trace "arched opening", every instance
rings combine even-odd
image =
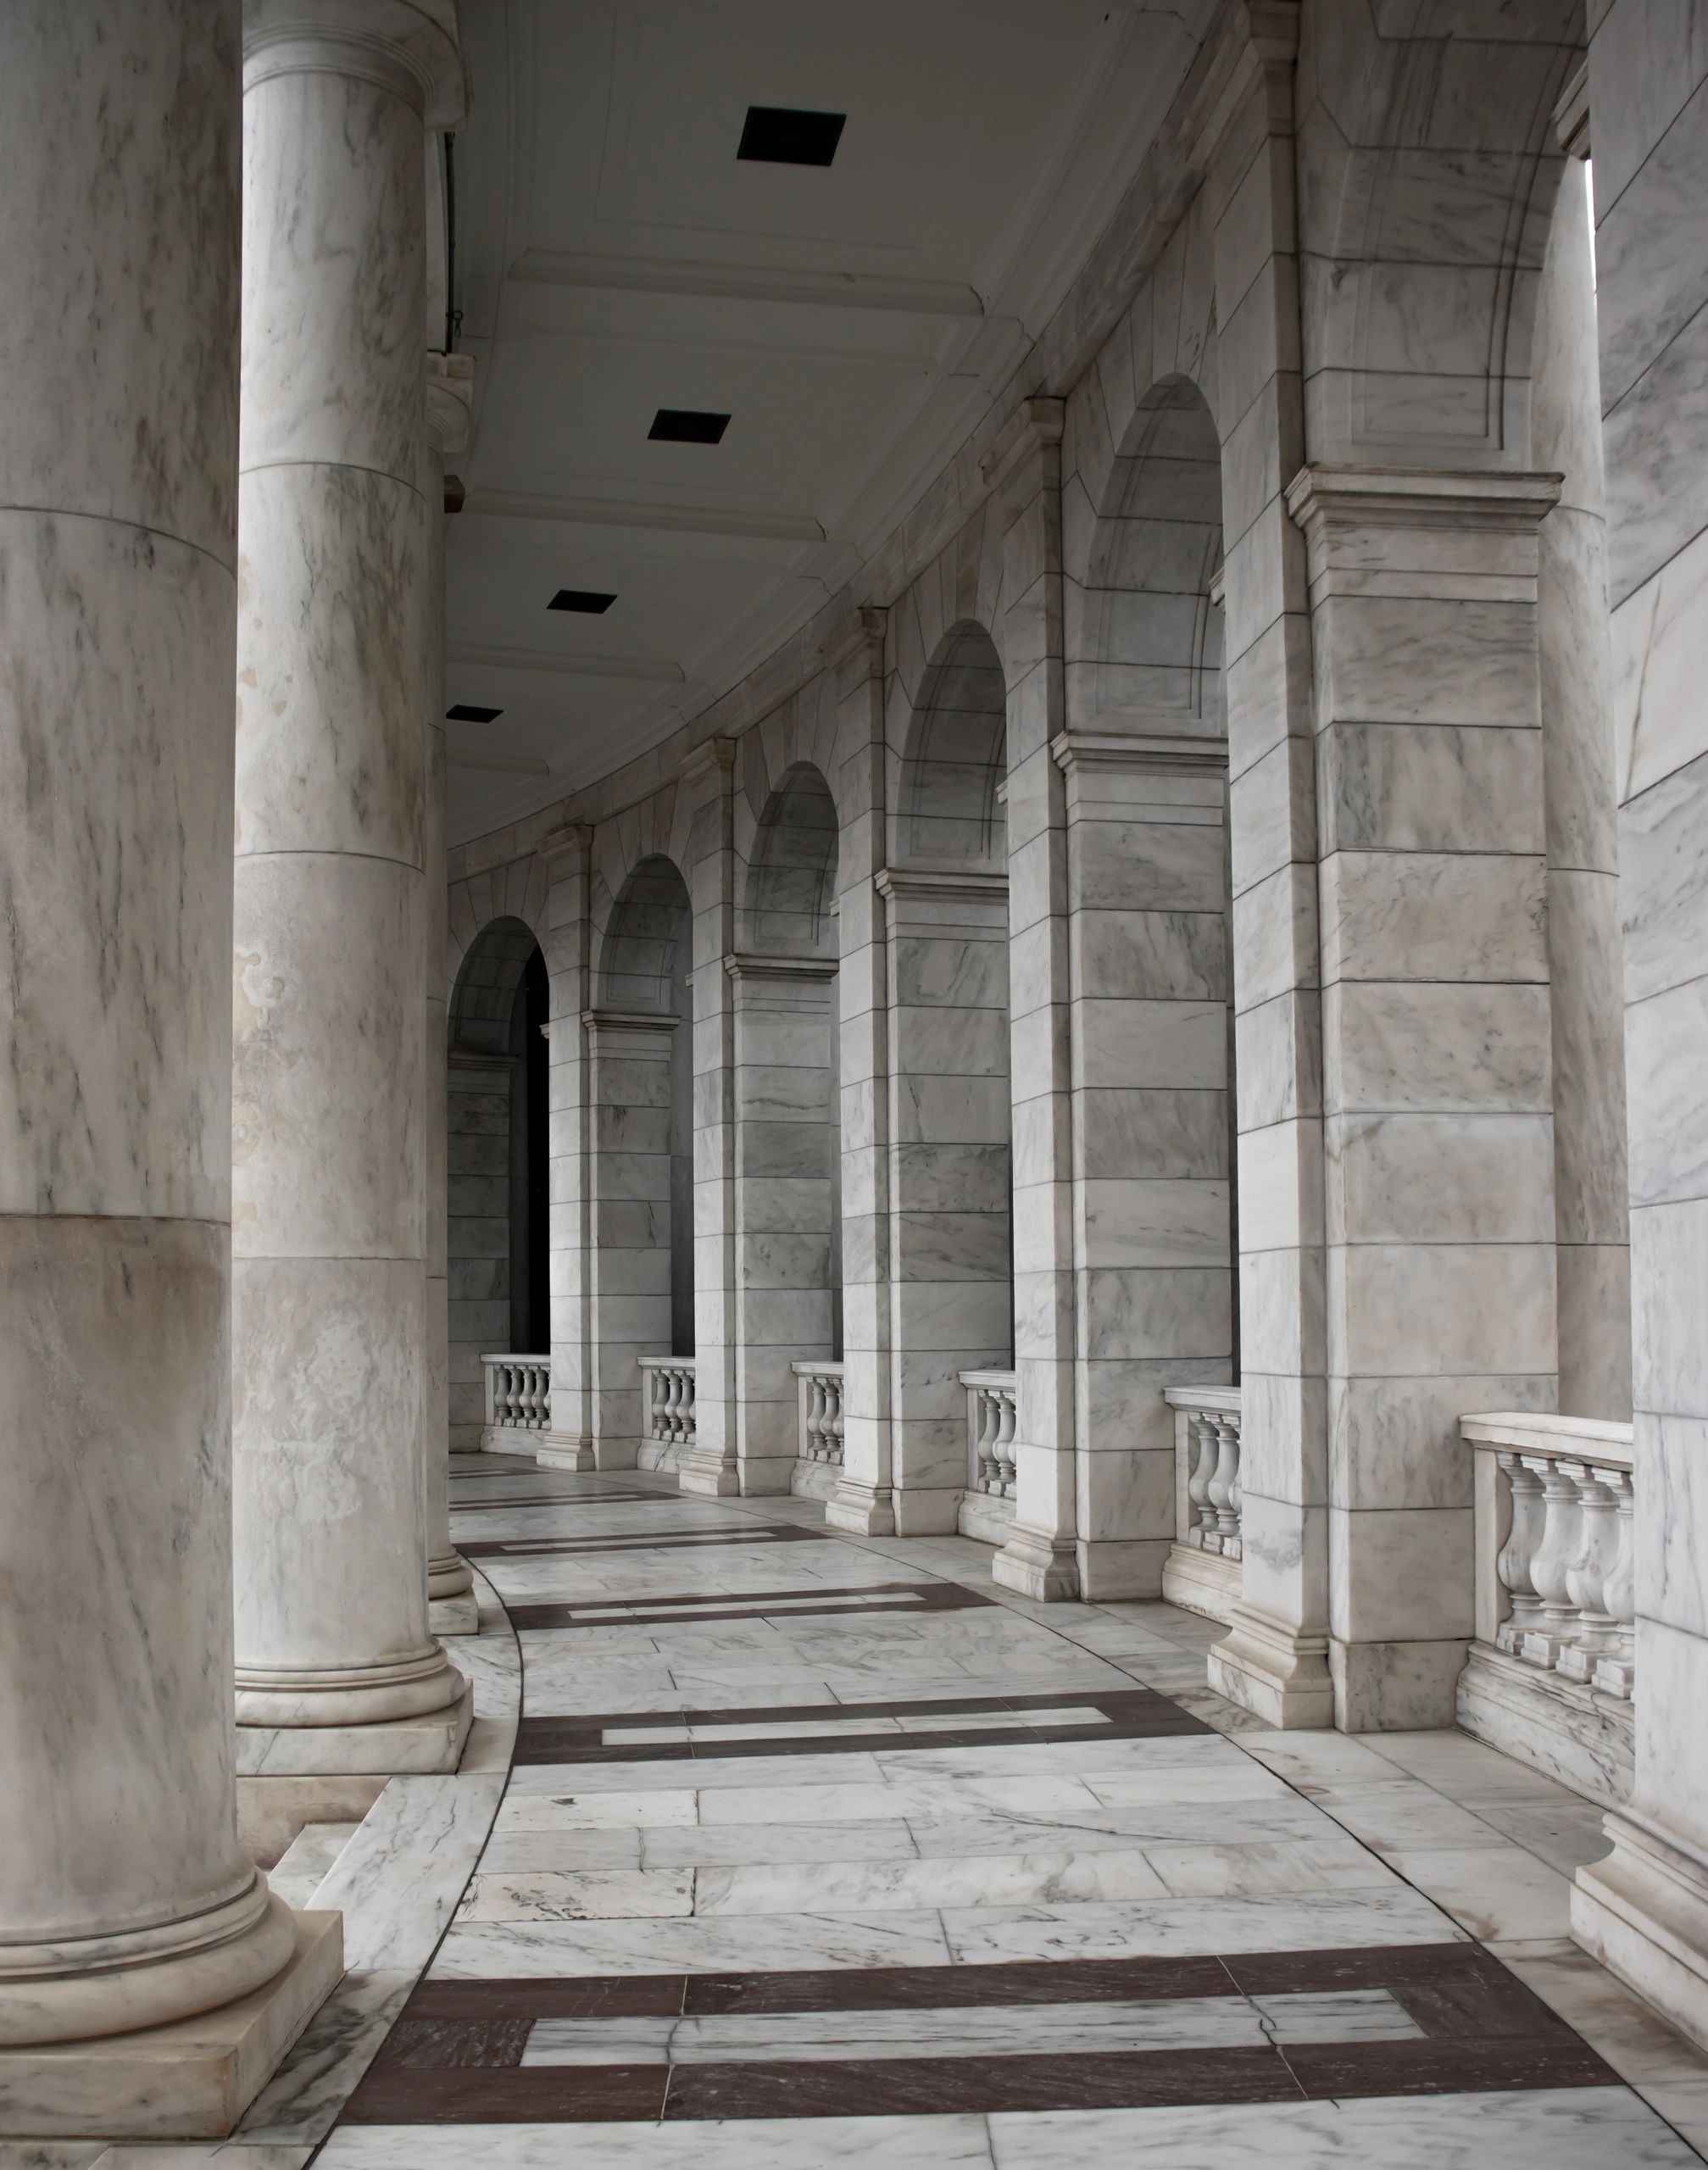
[[[548,974],[534,932],[520,920],[503,917],[485,928],[465,957],[451,999],[448,1034],[447,1167],[449,1414],[453,1450],[476,1450],[488,1422],[484,1358],[503,1355],[548,1357],[550,1344]]]
[[[971,1375],[1005,1378],[1011,1410],[1015,1326],[1009,974],[1010,932],[1005,809],[1006,682],[994,643],[982,626],[965,620],[949,628],[923,674],[899,755],[898,861],[880,879],[887,903],[891,1057],[895,1081],[889,1247],[893,1298],[892,1468],[897,1527],[904,1533],[956,1529],[997,1543],[1014,1516],[1013,1470],[977,1455],[977,1425],[968,1425]]]
[[[1077,1550],[1081,1591],[1088,1597],[1144,1597],[1163,1587],[1176,1600],[1226,1618],[1240,1592],[1237,1560],[1176,1547],[1174,1388],[1239,1383],[1238,1306],[1232,890],[1220,578],[1223,552],[1221,440],[1199,386],[1180,376],[1157,383],[1138,403],[1099,504],[1070,654],[1082,753],[1069,743],[1065,768],[1079,1209],[1076,1231]]]
[[[623,884],[607,927],[597,981],[599,1001],[588,1017],[593,1132],[593,1316],[595,1455],[599,1466],[676,1467],[687,1443],[648,1438],[641,1360],[664,1356],[691,1360],[695,1354],[692,1052],[692,913],[686,883],[672,861],[654,854],[637,862]]]
[[[808,1438],[803,1413],[814,1406],[809,1386],[838,1388],[843,1349],[840,1091],[837,914],[837,813],[826,779],[804,762],[787,770],[765,800],[754,834],[738,920],[738,951],[731,962],[734,1043],[738,1462],[743,1491],[788,1489],[824,1498],[837,1482],[834,1463],[811,1451],[824,1445],[817,1433]]]

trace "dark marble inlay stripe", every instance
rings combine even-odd
[[[754,1524],[748,1528],[670,1533],[628,1533],[599,1536],[476,1540],[458,1544],[456,1550],[466,1559],[549,1557],[659,1550],[698,1550],[733,1544],[832,1541],[826,1532],[787,1525]],[[515,1503],[492,1502],[493,1509]]]
[[[672,2068],[659,2065],[536,2067],[480,2072],[465,2069],[426,2072],[377,2064],[365,2076],[345,2107],[340,2123],[380,2124],[631,2122],[655,2122],[662,2117]]]
[[[1047,1695],[940,1698],[850,1705],[822,1705],[643,1713],[578,1714],[575,1717],[523,1719],[519,1728],[515,1761],[520,1764],[582,1764],[928,1750],[949,1748],[1209,1735],[1214,1729],[1154,1690],[1067,1690]],[[846,1725],[846,1731],[693,1740],[643,1741],[606,1737],[653,1728],[754,1724]],[[940,1716],[949,1722],[937,1728],[890,1732],[862,1731],[874,1718]],[[1071,1705],[1099,1710],[1106,1723],[1031,1722],[1026,1714],[1059,1711]],[[954,1717],[1002,1711],[1012,1715],[1013,1724],[956,1728]]]
[[[518,1629],[567,1629],[606,1626],[648,1626],[756,1618],[808,1618],[833,1614],[863,1614],[882,1619],[994,1606],[996,1601],[975,1590],[951,1583],[875,1584],[855,1589],[826,1589],[821,1594],[797,1588],[749,1593],[701,1593],[647,1600],[607,1600],[509,1605],[511,1623]],[[915,1602],[878,1605],[859,1601],[875,1594],[909,1597]]]

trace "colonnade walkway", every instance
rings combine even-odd
[[[1205,2170],[1249,2162],[1575,2170],[1694,2165],[1708,2116],[1708,2067],[1566,1939],[1570,1871],[1604,1850],[1597,1812],[1559,1787],[1457,1733],[1349,1737],[1266,1730],[1204,1689],[1204,1649],[1221,1631],[1164,1605],[1039,1605],[990,1586],[987,1553],[964,1539],[860,1540],[828,1533],[809,1501],[691,1499],[644,1475],[563,1476],[508,1456],[459,1459],[453,1529],[487,1585],[487,1633],[459,1654],[492,1685],[520,1678],[518,1721],[470,1744],[471,1778],[396,1782],[420,1806],[365,1878],[341,1890],[370,1971],[352,1974],[341,2053],[371,2060],[314,2162],[330,2170],[447,2170],[457,2164],[786,2170],[854,2161],[902,2170],[1051,2170],[1090,2158]],[[412,1991],[363,1925],[375,1902],[434,1912],[437,1949]],[[446,1803],[490,1787],[459,1820]],[[468,1817],[491,1827],[476,1861]]]

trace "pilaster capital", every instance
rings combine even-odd
[[[590,1046],[596,1052],[623,1052],[623,1043],[629,1043],[629,1051],[661,1056],[667,1051],[668,1038],[682,1021],[673,1014],[657,1012],[631,1013],[602,1008],[588,1008],[581,1012],[581,1021],[588,1035]]]
[[[331,74],[376,84],[413,104],[430,130],[454,130],[467,115],[467,84],[460,48],[455,0],[243,0],[244,90],[281,75]]]
[[[1225,738],[1196,738],[1154,733],[1121,733],[1071,730],[1060,734],[1050,742],[1051,757],[1065,775],[1125,772],[1177,776],[1223,776],[1229,759]]]
[[[1381,593],[1383,576],[1404,572],[1410,582],[1405,593],[1465,594],[1467,584],[1498,578],[1534,581],[1538,526],[1557,500],[1562,480],[1559,474],[1314,465],[1302,469],[1285,491],[1289,514],[1305,536],[1312,594],[1341,592]],[[1427,592],[1416,586],[1419,576],[1434,576],[1438,587]]]
[[[429,442],[441,459],[465,450],[469,442],[474,385],[474,357],[429,352],[426,356],[426,416]]]
[[[1262,99],[1267,132],[1291,133],[1294,120],[1294,76],[1299,41],[1299,0],[1237,0],[1212,56],[1207,76],[1188,114],[1184,131],[1184,158],[1188,168],[1210,172],[1234,123],[1255,96]]]
[[[841,675],[848,666],[865,666],[860,676],[882,675],[888,610],[880,606],[863,606],[856,609],[826,639],[822,651],[826,666]]]
[[[724,969],[732,980],[738,982],[766,981],[782,982],[799,985],[829,982],[837,976],[839,968],[837,960],[741,952],[727,953],[723,959]]]
[[[566,870],[564,863],[580,852],[585,863],[591,856],[593,832],[592,825],[570,821],[544,833],[536,843],[536,853],[545,864],[548,879],[562,878]]]
[[[679,781],[693,787],[715,778],[720,786],[726,786],[733,768],[736,753],[736,740],[724,737],[714,737],[702,742],[684,757],[678,768]]]

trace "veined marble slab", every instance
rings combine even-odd
[[[992,2115],[988,2123],[996,2170],[1065,2170],[1084,2161],[1166,2165],[1177,2170],[1239,2170],[1258,2159],[1274,2170],[1317,2170],[1342,2162],[1377,2170],[1700,2170],[1700,2159],[1643,2102],[1623,2089],[1608,2087],[1302,2102]]]
[[[853,2011],[604,2020],[540,2020],[534,2024],[521,2060],[524,2066],[961,2057],[1035,2054],[1096,2055],[1176,2048],[1261,2047],[1266,2043],[1421,2039],[1424,2032],[1385,1989],[1243,1997],[1000,2006],[942,2011]]]
[[[487,2170],[566,2170],[566,2134],[571,2134],[576,2162],[598,2170],[823,2170],[828,2165],[882,2163],[885,2170],[993,2170],[982,2117],[950,2117],[696,2121],[652,2126],[627,2123],[465,2125],[345,2128],[319,2157],[318,2170],[465,2170],[473,2162]]]
[[[455,1924],[447,1934],[430,1972],[433,1979],[717,1971],[754,1972],[901,1965],[948,1965],[952,1957],[937,1912],[854,1914],[604,1922],[483,1922]]]
[[[955,1963],[1071,1957],[1106,1958],[1338,1948],[1449,1941],[1460,1934],[1444,1914],[1396,1880],[1391,1889],[1361,1892],[1165,1900],[1138,1903],[943,1910],[943,1928]]]

